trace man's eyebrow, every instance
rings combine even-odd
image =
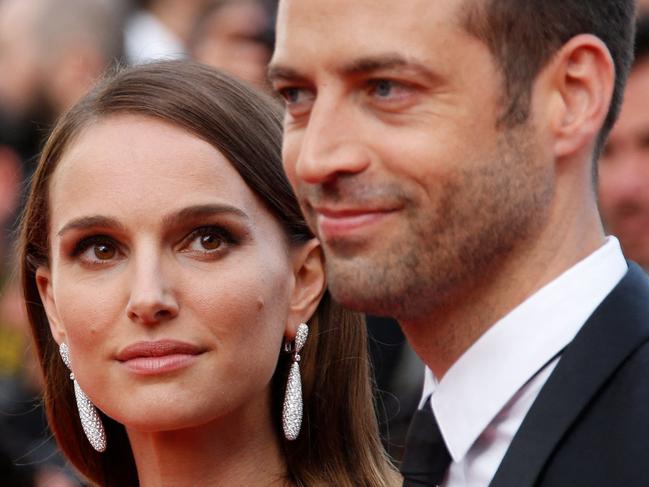
[[[282,79],[289,80],[304,80],[306,77],[293,68],[279,64],[270,64],[267,71],[267,79],[271,82]]]
[[[384,54],[384,55],[361,57],[342,67],[341,71],[343,74],[352,76],[359,75],[364,75],[379,71],[399,70],[406,71],[431,79],[437,79],[438,77],[435,73],[423,64],[413,60],[408,59],[398,54]]]
[[[408,71],[431,80],[438,80],[438,75],[422,63],[406,58],[398,54],[384,54],[380,55],[361,57],[342,66],[337,70],[344,76],[353,76],[366,75],[378,71],[399,70]],[[296,69],[279,64],[271,64],[268,69],[268,81],[283,80],[304,81],[307,77]]]
[[[249,216],[242,210],[234,206],[225,204],[206,204],[202,205],[196,205],[184,208],[163,218],[162,224],[165,228],[182,224],[187,221],[195,220],[201,218],[218,215],[230,215],[241,219],[248,220]]]
[[[74,219],[65,224],[57,233],[59,237],[72,230],[82,230],[92,228],[101,228],[114,229],[124,231],[124,226],[116,220],[112,218],[100,215],[93,215],[91,216],[86,216]]]

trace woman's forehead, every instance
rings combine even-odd
[[[114,211],[136,215],[154,215],[168,211],[170,207],[213,203],[226,201],[248,213],[259,211],[260,203],[225,156],[207,142],[187,131],[170,123],[146,116],[126,114],[108,117],[88,126],[73,140],[61,159],[50,182],[50,199],[53,220],[69,213]]]

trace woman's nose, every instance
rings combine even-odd
[[[138,264],[133,277],[130,297],[126,310],[128,316],[132,321],[147,325],[154,324],[172,319],[178,314],[179,306],[175,296],[172,284],[167,278],[162,265],[153,259]]]

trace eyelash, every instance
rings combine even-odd
[[[182,252],[194,252],[191,250],[185,250],[192,242],[198,238],[210,235],[215,235],[227,246],[235,245],[239,243],[239,240],[228,230],[221,226],[211,225],[196,228],[182,240]],[[206,255],[211,255],[221,253],[223,250],[220,244],[218,248],[211,250],[206,249],[196,251]]]
[[[402,103],[412,99],[413,95],[418,91],[414,85],[401,81],[397,81],[387,78],[371,80],[368,83],[368,95],[383,103],[394,104],[400,105]],[[379,95],[379,91],[382,86],[384,88],[389,87],[389,94],[383,96]]]
[[[187,253],[199,253],[205,256],[209,256],[219,254],[225,251],[229,246],[239,244],[239,239],[234,236],[232,232],[221,226],[215,225],[206,225],[194,229],[185,237],[181,241],[180,248],[180,252]],[[121,254],[120,246],[113,238],[106,235],[94,235],[82,239],[75,245],[71,253],[71,257],[78,258],[94,246],[99,245],[106,245],[115,250],[116,254]],[[188,248],[197,238],[213,235],[219,239],[220,243],[218,247],[212,250],[207,249],[201,250],[193,250]],[[116,260],[113,258],[103,260],[98,258],[88,260],[87,263],[95,265],[105,265]]]
[[[87,250],[94,245],[103,244],[107,244],[113,247],[119,252],[119,247],[116,242],[112,238],[105,235],[95,235],[93,236],[84,238],[75,245],[71,254],[72,257],[78,257]]]
[[[290,97],[291,92],[299,96],[301,88],[291,86],[291,87],[280,88],[275,90],[278,97],[282,99],[285,104],[289,105],[298,102],[290,100],[291,96]]]
[[[404,101],[413,90],[413,85],[388,78],[373,78],[366,81],[364,88],[368,95],[383,103],[390,103],[394,104]],[[298,86],[277,87],[275,91],[277,95],[283,102],[287,108],[296,114],[306,111],[306,105],[313,102],[314,95],[310,93],[308,89]],[[391,92],[387,97],[377,96],[379,88],[384,84],[388,84]],[[290,99],[292,94],[302,99],[291,101]]]

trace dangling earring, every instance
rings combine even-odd
[[[293,361],[290,367],[282,413],[283,427],[284,434],[287,440],[291,441],[296,439],[299,434],[301,426],[303,414],[302,390],[299,364],[300,358],[299,354],[305,344],[309,331],[308,327],[305,323],[301,323],[298,327],[296,336],[294,342],[285,342],[284,347],[284,352],[293,353]]]
[[[105,451],[107,442],[104,428],[100,417],[94,405],[80,387],[72,371],[69,355],[69,347],[63,342],[60,346],[59,351],[63,361],[70,371],[70,378],[73,382],[77,405],[82,426],[85,434],[91,445],[96,451],[101,452]]]

